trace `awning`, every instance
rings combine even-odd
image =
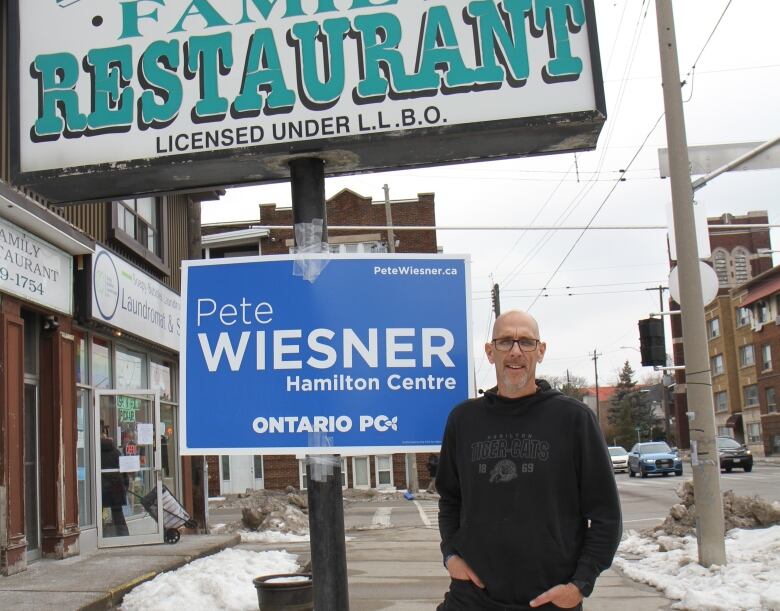
[[[776,276],[749,290],[746,295],[742,298],[741,305],[743,307],[747,306],[755,302],[776,292],[780,291],[780,276]]]
[[[726,422],[725,426],[732,428],[737,428],[741,425],[742,417],[742,413],[737,413],[729,416]]]

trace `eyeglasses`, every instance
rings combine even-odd
[[[508,352],[512,350],[515,343],[517,343],[521,351],[526,352],[533,352],[537,347],[540,341],[539,339],[525,338],[514,339],[510,338],[500,338],[496,339],[493,339],[492,342],[497,351]]]

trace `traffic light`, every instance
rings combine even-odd
[[[641,364],[644,366],[666,366],[666,351],[663,319],[659,318],[650,318],[639,321]]]
[[[491,295],[493,310],[497,318],[500,314],[500,298],[499,287],[498,283],[495,283],[491,291]]]

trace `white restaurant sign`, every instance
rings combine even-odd
[[[73,310],[73,280],[72,257],[54,246],[41,240],[15,225],[0,218],[0,291],[12,294],[25,300],[70,315]]]
[[[286,179],[290,155],[315,154],[325,158],[328,174],[593,148],[606,115],[592,0],[75,0],[10,0],[10,49],[20,48],[9,68],[13,88],[14,178],[59,202],[154,191]]]

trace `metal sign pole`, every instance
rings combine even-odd
[[[338,455],[308,456],[306,465],[310,534],[310,545],[315,609],[328,609],[348,611],[349,607],[340,459]],[[303,158],[290,161],[291,187],[294,225],[312,223],[316,218],[322,221],[322,242],[327,242],[327,234],[324,181],[324,160],[315,158]],[[310,246],[298,243],[298,231],[296,231],[296,247]]]

